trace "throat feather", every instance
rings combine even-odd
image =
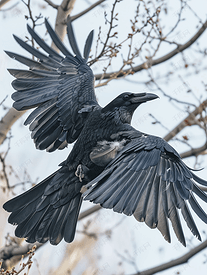
[[[131,124],[132,116],[132,115],[129,110],[128,110],[125,108],[120,108],[119,111],[119,116],[122,123],[126,123]]]

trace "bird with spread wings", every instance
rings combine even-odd
[[[14,37],[18,44],[31,54],[36,57],[36,61],[12,52],[5,51],[11,57],[27,66],[30,70],[9,69],[10,73],[16,78],[11,84],[16,91],[12,96],[15,109],[20,111],[35,108],[25,121],[25,125],[29,126],[36,148],[50,152],[67,147],[68,143],[75,143],[68,157],[60,166],[58,170],[26,192],[8,201],[3,205],[4,209],[11,213],[8,220],[12,224],[17,225],[15,232],[16,237],[26,238],[31,243],[37,241],[43,243],[49,240],[51,244],[57,245],[63,238],[67,242],[73,242],[76,226],[82,200],[87,200],[126,215],[133,215],[140,222],[144,222],[151,228],[157,228],[169,243],[171,239],[169,229],[169,219],[179,241],[185,246],[185,238],[181,224],[179,210],[192,233],[201,241],[200,235],[191,213],[191,209],[207,224],[207,215],[196,200],[195,195],[207,203],[207,196],[196,184],[207,186],[207,181],[200,178],[184,163],[174,148],[161,138],[140,132],[131,126],[131,120],[134,112],[139,105],[146,102],[157,98],[156,94],[146,93],[122,93],[103,108],[97,102],[94,89],[94,75],[87,63],[93,38],[93,31],[88,35],[82,56],[78,47],[70,20],[67,24],[67,36],[74,55],[66,48],[52,28],[46,19],[45,25],[52,40],[59,50],[60,54],[46,44],[29,25],[28,30],[32,37],[45,53],[36,49],[15,36]]]

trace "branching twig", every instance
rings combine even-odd
[[[19,274],[24,270],[27,268],[27,273],[23,273],[26,274],[28,274],[29,271],[33,262],[32,263],[32,258],[34,255],[34,253],[37,247],[37,246],[33,244],[28,246],[31,247],[27,252],[28,259],[27,259],[26,263],[20,263],[20,270],[19,268],[18,272],[14,266],[11,270],[5,270],[5,268],[2,268],[2,261],[0,264],[0,275],[6,275],[4,274],[10,275],[14,275],[14,274],[18,275]],[[23,260],[23,257],[22,258]]]
[[[1,0],[0,3],[0,11],[1,9],[4,5],[10,1],[11,0]]]
[[[176,49],[161,57],[157,59],[152,60],[150,63],[151,66],[154,66],[162,63],[170,59],[176,55],[182,52],[186,49],[188,48],[203,34],[207,27],[207,19],[204,24],[202,26],[191,39],[184,44],[183,45],[179,45]],[[146,62],[145,62],[141,64],[133,67],[133,72],[136,73],[144,69],[146,69]],[[112,74],[113,74],[118,72],[113,72],[105,74],[104,79],[106,79],[110,78]],[[116,77],[118,78],[122,77],[129,70],[123,70],[123,72],[119,73],[120,74]],[[101,78],[102,74],[96,74],[95,76],[98,81]],[[148,66],[147,67],[148,69]]]
[[[149,70],[148,73],[148,74],[150,78],[150,82],[152,83],[156,86],[157,90],[158,90],[166,97],[171,101],[174,101],[178,103],[188,105],[186,106],[191,106],[195,108],[196,108],[196,105],[189,102],[182,101],[165,93],[164,91],[158,84],[155,80]]]
[[[8,147],[5,153],[3,154],[4,153],[0,153],[0,161],[2,165],[2,171],[4,179],[5,179],[7,188],[10,189],[9,179],[7,173],[6,169],[6,165],[5,161],[7,156],[10,149],[10,145],[11,137],[12,137],[10,132],[10,136],[8,138]]]
[[[163,138],[167,141],[168,141],[172,139],[175,136],[183,129],[187,126],[191,126],[192,125],[192,121],[194,117],[195,117],[203,111],[207,106],[207,100],[204,100],[198,107],[197,106],[193,112],[192,112],[181,122]]]
[[[117,4],[118,3],[122,1],[123,0],[115,0],[112,6],[111,15],[109,20],[107,19],[107,15],[105,11],[105,15],[106,25],[107,23],[109,24],[109,28],[107,33],[106,38],[104,42],[102,42],[103,46],[102,49],[97,57],[94,58],[96,59],[91,60],[89,64],[90,64],[90,66],[99,60],[102,56],[106,56],[106,54],[110,51],[112,47],[108,45],[108,43],[109,39],[116,36],[117,34],[117,32],[116,32],[112,35],[111,33],[113,29],[117,27],[117,24],[114,25],[114,21],[117,20],[118,20],[117,17],[118,13],[114,14],[115,12],[115,8]]]
[[[193,148],[190,150],[180,154],[181,158],[184,158],[182,159],[187,158],[193,156],[197,156],[201,154],[201,152],[204,156],[204,151],[206,155],[207,153],[207,152],[205,152],[207,149],[207,144],[206,142],[203,146],[195,148]]]

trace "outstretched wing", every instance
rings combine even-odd
[[[37,107],[29,116],[25,122],[25,125],[30,124],[30,129],[37,148],[43,150],[52,151],[64,148],[67,144],[75,141],[79,135],[84,125],[84,122],[87,118],[88,113],[92,111],[94,107],[99,106],[96,99],[94,89],[94,76],[92,71],[86,63],[88,59],[93,37],[93,31],[89,34],[84,47],[84,58],[82,57],[78,48],[70,20],[67,25],[67,31],[70,44],[75,55],[71,54],[63,44],[57,35],[45,19],[45,24],[48,32],[54,43],[61,52],[63,56],[58,53],[50,47],[37,35],[35,31],[28,26],[28,31],[40,47],[47,55],[32,47],[14,35],[15,40],[27,51],[38,58],[38,62],[33,60],[11,52],[6,52],[9,56],[28,66],[31,70],[19,70],[9,69],[9,72],[17,79],[12,82],[13,89],[17,90],[12,96],[14,102],[13,107],[18,110],[25,110]]]
[[[186,245],[178,210],[179,208],[185,220],[192,233],[201,241],[201,237],[188,207],[188,204],[202,220],[207,224],[207,216],[198,203],[194,195],[195,194],[207,203],[207,196],[203,191],[198,188],[197,183],[207,186],[207,182],[196,176],[184,163],[177,152],[166,142],[160,138],[152,136],[142,135],[141,137],[132,139],[108,165],[102,173],[92,181],[85,186],[89,188],[83,195],[85,200],[89,200],[95,203],[100,203],[103,208],[112,208],[116,212],[132,215],[140,222],[144,222],[151,228],[158,228],[164,237],[169,243],[171,239],[169,231],[168,220],[169,218],[176,235],[180,242],[185,246]]]

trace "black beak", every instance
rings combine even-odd
[[[151,93],[139,93],[137,94],[133,94],[133,97],[130,99],[131,103],[140,103],[140,104],[145,102],[159,98],[160,97],[155,94]]]

